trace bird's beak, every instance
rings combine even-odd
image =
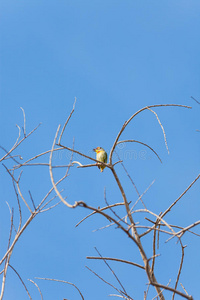
[[[94,152],[96,152],[96,149],[93,149]]]

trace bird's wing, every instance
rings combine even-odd
[[[107,153],[105,151],[105,163],[107,163]]]

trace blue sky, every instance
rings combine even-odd
[[[63,125],[71,110],[76,96],[77,100],[75,111],[63,137],[63,144],[71,147],[75,137],[75,148],[95,157],[91,151],[94,147],[102,146],[109,152],[116,136],[125,120],[142,107],[154,104],[173,103],[192,106],[192,109],[178,108],[157,108],[156,111],[165,129],[170,153],[166,150],[162,131],[154,114],[149,111],[143,112],[134,119],[125,130],[122,139],[136,139],[148,144],[156,150],[162,159],[162,164],[148,149],[136,144],[126,144],[118,148],[118,154],[124,158],[124,164],[142,194],[155,178],[155,182],[144,197],[145,204],[156,213],[163,211],[183,192],[199,173],[199,163],[200,136],[196,129],[200,129],[199,119],[200,107],[190,96],[200,101],[200,43],[199,38],[200,18],[200,4],[198,0],[152,1],[132,0],[98,1],[56,0],[42,1],[32,0],[20,1],[2,0],[0,4],[0,104],[1,146],[10,149],[18,135],[18,131],[15,125],[23,126],[23,117],[20,106],[26,111],[27,132],[33,129],[38,123],[42,123],[35,133],[19,147],[15,154],[20,154],[25,160],[37,154],[50,149],[58,124]],[[54,209],[37,217],[26,230],[13,252],[11,262],[26,283],[34,299],[38,298],[38,291],[31,283],[27,282],[27,278],[44,277],[55,278],[73,282],[79,287],[86,299],[103,299],[114,292],[87,270],[85,264],[114,283],[113,276],[102,262],[85,260],[87,255],[96,255],[95,245],[102,255],[121,258],[141,263],[137,249],[116,228],[93,232],[93,230],[108,224],[100,217],[89,219],[75,229],[75,224],[88,213],[83,209],[70,210],[62,204]],[[111,174],[107,168],[101,175],[97,168],[78,169],[75,167],[70,170],[70,175],[60,188],[65,188],[65,195],[70,203],[81,200],[96,207],[105,205],[103,196],[105,186],[109,203],[121,202],[121,196]],[[195,299],[199,294],[198,288],[200,262],[198,261],[199,237],[186,235],[183,240],[187,244],[183,274],[180,280],[188,291]],[[198,181],[167,217],[167,221],[185,226],[199,220],[199,183]],[[28,200],[28,189],[32,194],[38,204],[51,187],[48,167],[28,167],[24,169],[22,184],[23,191]],[[16,225],[18,220],[16,201],[9,177],[1,165],[1,208],[0,229],[1,243],[7,245],[10,217],[5,200],[16,209]],[[143,271],[117,263],[111,265],[134,299],[142,299],[147,278]],[[174,240],[161,246],[162,255],[157,269],[158,279],[166,285],[170,279],[175,280],[174,265],[178,268],[180,250]],[[70,286],[37,280],[45,299],[79,299],[77,292]],[[9,269],[4,299],[9,300],[27,298],[26,293],[15,274]],[[128,196],[133,202],[137,199],[137,195],[120,165],[116,168]],[[69,153],[62,151],[60,155],[55,157],[55,163],[68,164]],[[23,223],[28,218],[28,212],[23,206]],[[63,175],[63,169],[54,171],[57,179]],[[75,160],[88,164],[86,159],[75,156]],[[154,288],[149,293],[149,300],[155,296]],[[143,222],[143,216],[135,216],[136,220]],[[49,162],[47,156],[39,162]],[[171,261],[166,257],[169,252]],[[127,153],[134,154],[131,158]]]

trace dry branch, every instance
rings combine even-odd
[[[147,109],[153,108],[156,107],[177,107],[188,108],[192,108],[189,106],[174,104],[161,104],[159,105],[153,105],[147,106],[141,109],[134,114],[126,121],[124,123],[115,140],[110,152],[109,159],[109,163],[111,166],[112,162],[112,156],[118,141],[122,133],[125,129],[127,126],[135,116]]]
[[[145,269],[142,265],[129,261],[121,259],[109,257],[98,257],[88,256],[85,258],[89,259],[102,260],[102,259],[104,260],[108,260],[120,262],[132,265],[142,269]]]
[[[30,299],[32,300],[32,299],[28,290],[24,282],[19,274],[14,267],[9,264],[9,266],[17,275],[25,289]]]
[[[74,286],[79,293],[82,299],[84,300],[84,298],[81,292],[76,285],[70,282],[62,280],[55,279],[49,278],[45,278],[35,277],[36,279],[43,280],[52,281],[57,282],[64,283]]]
[[[135,140],[123,140],[118,142],[117,141],[117,145],[121,143],[133,142],[141,144],[149,148],[157,157],[162,164],[162,161],[158,154],[157,153],[153,148],[146,144],[142,142]]]
[[[41,300],[43,300],[43,296],[41,291],[39,287],[33,280],[29,279],[28,280],[34,284],[37,288],[40,294],[41,298]]]

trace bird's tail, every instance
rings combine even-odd
[[[100,166],[101,172],[103,172],[103,171],[105,167],[106,166]]]

